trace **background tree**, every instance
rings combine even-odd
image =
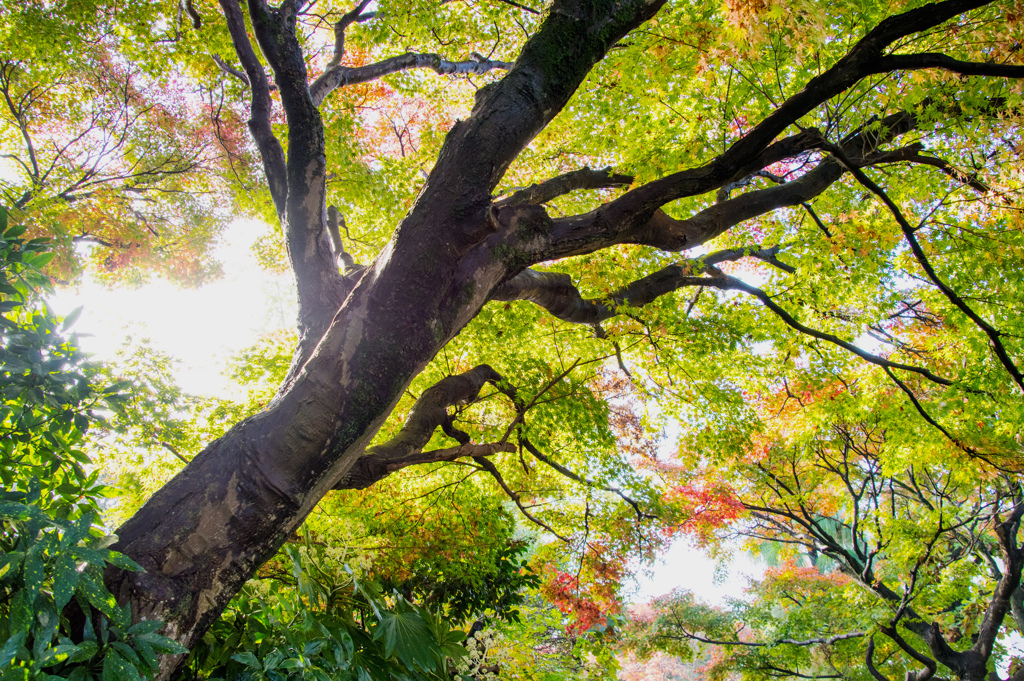
[[[721,506],[744,509],[704,534],[706,541],[741,535],[749,547],[777,561],[764,579],[752,585],[749,600],[713,609],[684,590],[660,600],[634,621],[632,639],[639,651],[668,650],[690,658],[698,648],[713,651],[707,672],[718,679],[737,672],[748,678],[927,678],[993,679],[1004,669],[1015,680],[1022,672],[1012,638],[1023,630],[1020,521],[1024,514],[1020,484],[1019,397],[1011,392],[1017,370],[1014,360],[990,361],[1001,353],[996,336],[1017,334],[1016,321],[1006,318],[997,335],[953,287],[940,280],[930,265],[941,249],[926,255],[916,238],[923,233],[956,242],[956,256],[970,260],[1001,242],[1015,243],[1018,231],[991,225],[983,238],[943,211],[947,198],[938,199],[917,228],[910,228],[902,211],[860,170],[855,178],[884,199],[905,239],[863,250],[876,262],[907,257],[927,275],[895,281],[896,311],[866,326],[864,343],[893,347],[948,374],[972,375],[971,384],[949,382],[920,366],[908,367],[917,377],[904,381],[888,358],[846,345],[854,354],[823,352],[816,340],[843,347],[840,337],[807,327],[752,286],[740,286],[766,303],[769,324],[781,322],[804,336],[758,354],[769,371],[745,382],[752,414],[747,432],[728,433],[694,422],[684,435],[680,465],[699,477],[691,483],[718,494]],[[977,297],[972,286],[985,278],[985,268],[974,268],[970,283],[960,278],[956,287],[973,301],[1013,306],[1016,283],[986,280],[987,296]],[[833,309],[827,314],[847,322],[866,316],[861,308]],[[989,337],[989,344],[970,343],[964,331],[967,324]],[[853,360],[857,355],[883,367],[881,373]],[[965,314],[959,320],[936,294]]]
[[[202,23],[184,12],[185,2],[177,7],[145,2],[123,7],[100,2],[63,2],[53,5],[30,3],[7,7],[0,16],[0,197],[32,237],[49,237],[55,257],[47,271],[65,283],[77,281],[88,262],[94,275],[112,283],[140,284],[153,271],[181,285],[199,285],[218,275],[220,268],[207,249],[239,207],[249,208],[243,192],[232,193],[221,178],[229,174],[237,186],[249,186],[258,180],[246,176],[246,143],[239,135],[239,113],[225,105],[223,90],[210,77],[219,72],[212,62],[203,70],[193,57],[196,34],[185,29]]]
[[[725,8],[655,2],[555,2],[543,9],[504,3],[431,7],[402,2],[349,6],[223,2],[223,25],[209,7],[186,5],[205,19],[196,38],[225,75],[228,95],[247,96],[251,133],[297,285],[299,340],[288,372],[272,401],[201,451],[118,530],[118,549],[144,565],[146,573],[109,573],[108,583],[136,618],[165,619],[167,635],[192,647],[238,589],[296,530],[330,489],[362,489],[405,467],[435,465],[444,477],[460,467],[506,493],[520,514],[575,552],[571,572],[552,565],[549,593],[600,626],[627,557],[651,551],[663,527],[714,525],[740,512],[719,485],[689,482],[690,471],[637,449],[615,452],[630,414],[618,415],[605,373],[619,367],[635,400],[658,398],[660,409],[704,426],[692,441],[718,458],[739,455],[757,430],[756,387],[788,360],[822,372],[851,354],[873,366],[868,375],[908,402],[907,433],[938,432],[968,461],[1015,467],[1022,386],[1014,311],[1019,295],[1018,131],[1019,17],[1007,3],[953,0],[918,6],[734,4]],[[361,159],[358,128],[377,129],[386,118],[397,144],[394,158]],[[421,68],[494,82],[463,92],[422,74]],[[460,120],[420,123],[415,114],[433,101]],[[963,430],[976,416],[990,439],[982,447]],[[416,94],[424,103],[384,106],[391,94]],[[388,76],[388,88],[357,89]]]

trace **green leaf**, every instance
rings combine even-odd
[[[36,661],[39,667],[47,667],[70,659],[71,655],[77,652],[78,647],[71,644],[62,644],[47,649]]]
[[[118,622],[122,619],[123,615],[113,596],[93,573],[88,569],[81,573],[78,587],[76,591],[87,599],[88,603],[107,616],[113,621]]]
[[[157,631],[164,626],[164,623],[158,620],[143,620],[131,626],[126,633],[130,636],[152,633]]]
[[[19,569],[25,556],[25,551],[13,551],[0,556],[0,581],[8,581],[14,578],[20,571]]]
[[[109,648],[103,662],[102,681],[141,681],[138,669],[116,650]]]
[[[72,327],[79,318],[85,306],[78,306],[67,315],[64,319],[61,327],[61,331],[65,332]]]
[[[252,669],[260,670],[264,669],[258,658],[251,652],[244,652],[232,655],[231,659],[242,664],[243,664]]]
[[[170,654],[183,654],[188,652],[188,649],[183,646],[179,643],[168,637],[155,633],[150,632],[137,635],[135,638],[145,642],[151,646],[159,653]],[[158,625],[163,626],[162,622]]]
[[[408,670],[412,671],[418,668],[428,672],[436,667],[435,656],[439,651],[427,625],[416,611],[409,610],[402,612],[382,612],[380,623],[373,637],[384,642],[386,656],[397,655]]]
[[[4,667],[10,664],[21,647],[25,644],[27,637],[27,631],[21,631],[8,638],[0,652],[0,668]]]
[[[10,603],[9,620],[9,629],[14,632],[27,632],[32,624],[32,604],[29,594],[26,589],[19,589],[15,593]]]
[[[55,257],[55,253],[42,253],[33,257],[32,262],[32,266],[37,269],[41,269],[51,261]]]
[[[146,642],[137,638],[133,638],[131,642],[133,646],[138,652],[138,654],[145,664],[149,666],[151,670],[156,671],[159,666],[159,654]]]
[[[138,666],[141,661],[138,657],[135,650],[125,643],[118,641],[114,641],[109,644],[109,649],[116,650],[127,660],[134,666]]]
[[[75,650],[69,654],[68,663],[79,663],[93,658],[98,654],[100,649],[98,644],[94,641],[83,641],[75,646]]]
[[[145,570],[139,564],[127,556],[118,552],[107,550],[104,559],[108,562],[124,570],[141,572]]]
[[[64,552],[59,555],[54,568],[53,596],[55,605],[58,610],[62,610],[73,596],[77,587],[80,575],[77,569],[77,565],[72,555],[68,552]]]
[[[46,543],[41,539],[31,546],[26,555],[23,567],[23,579],[30,607],[34,606],[38,594],[43,585],[45,574],[45,566],[42,554]]]
[[[88,535],[95,518],[95,513],[92,511],[88,511],[69,529],[64,532],[61,538],[61,550],[65,550],[75,545]]]
[[[29,669],[24,667],[13,667],[4,670],[0,676],[0,681],[27,681],[31,678]]]

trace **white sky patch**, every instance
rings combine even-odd
[[[1005,636],[1001,637],[1001,641],[1007,648],[1006,654],[996,662],[996,668],[1000,675],[1004,677],[1009,676],[1009,670],[1011,662],[1015,658],[1020,658],[1024,657],[1024,638],[1017,631],[1006,631]]]
[[[762,578],[765,566],[745,552],[737,551],[728,562],[722,563],[710,557],[706,551],[695,545],[689,537],[683,536],[676,540],[658,560],[649,574],[640,574],[636,576],[637,590],[629,600],[635,603],[643,603],[678,588],[693,592],[699,600],[711,605],[724,605],[726,598],[742,598],[750,580]]]
[[[229,226],[214,251],[214,257],[223,263],[224,277],[198,289],[183,289],[159,279],[136,289],[108,288],[86,275],[78,288],[60,291],[48,301],[56,314],[65,315],[80,305],[85,307],[73,330],[81,335],[81,347],[99,360],[115,360],[126,337],[149,338],[155,347],[181,361],[176,377],[185,392],[224,396],[231,386],[222,373],[228,357],[253,344],[262,334],[295,325],[295,293],[290,273],[274,274],[260,268],[250,248],[265,227],[253,221],[237,220]]]

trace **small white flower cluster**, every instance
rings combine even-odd
[[[498,681],[500,668],[497,664],[488,665],[487,654],[495,639],[495,634],[488,631],[479,631],[467,638],[465,645],[468,654],[459,660],[455,667],[460,678],[476,681]]]

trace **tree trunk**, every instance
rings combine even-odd
[[[290,129],[287,165],[287,201],[275,201],[285,209],[290,256],[299,282],[300,317],[305,343],[285,385],[265,411],[238,424],[202,451],[119,529],[115,547],[145,567],[146,573],[110,572],[107,582],[120,602],[130,602],[134,619],[161,619],[168,623],[164,633],[191,648],[241,586],[300,525],[322,496],[346,476],[411,381],[444,345],[471,320],[498,284],[524,266],[509,266],[498,254],[500,243],[482,243],[499,226],[491,212],[491,193],[510,162],[565,104],[591,68],[615,42],[654,13],[662,2],[559,2],[503,81],[481,92],[471,117],[453,127],[422,193],[388,245],[364,273],[338,310],[331,302],[340,288],[337,268],[329,253],[325,226],[323,136],[317,109],[311,105],[288,4],[275,11],[254,0],[248,5],[255,32],[274,71]],[[168,678],[180,660],[165,657],[158,678]],[[331,320],[322,335],[318,329],[324,319]]]

